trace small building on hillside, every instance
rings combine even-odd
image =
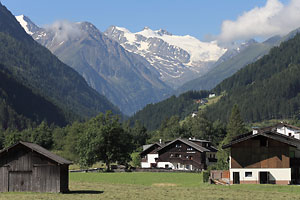
[[[251,183],[264,184],[268,183],[273,184],[300,184],[300,141],[298,137],[299,128],[282,123],[279,123],[274,126],[263,128],[254,128],[253,131],[239,136],[234,139],[228,144],[224,145],[223,148],[230,148],[229,166],[230,176],[230,184]]]
[[[142,159],[142,168],[147,168],[151,167],[171,169],[178,170],[201,170],[205,169],[210,165],[215,164],[217,160],[216,155],[217,149],[211,145],[210,141],[205,140],[201,140],[189,138],[190,139],[183,139],[179,138],[172,141],[162,145],[151,145],[152,149],[147,149],[141,153],[141,155],[151,157],[156,157],[152,161],[151,166],[143,164],[143,156]]]
[[[37,192],[53,192],[51,193],[65,192],[69,191],[68,187],[69,181],[69,174],[68,169],[71,162],[63,158],[58,156],[36,144],[25,142],[20,142],[1,151],[0,152],[0,192],[30,191]]]
[[[209,98],[213,98],[217,95],[215,93],[211,93],[210,95],[209,93]]]

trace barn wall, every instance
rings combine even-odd
[[[68,186],[69,184],[69,166],[67,165],[61,165],[60,170],[60,192],[68,192],[69,190]]]
[[[8,192],[8,168],[6,167],[0,167],[0,192]]]
[[[33,178],[34,182],[32,190],[38,192],[50,192],[55,193],[60,192],[60,170],[59,166],[55,165],[35,165],[33,169]]]

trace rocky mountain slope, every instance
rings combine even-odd
[[[226,51],[226,49],[220,47],[214,42],[202,42],[194,37],[188,35],[184,36],[180,36],[174,35],[162,29],[154,31],[147,27],[145,27],[141,32],[133,33],[125,28],[110,26],[105,32],[106,36],[118,42],[127,50],[142,56],[160,73],[160,79],[173,88],[176,88],[188,81],[200,76],[209,70],[213,63],[217,61]]]
[[[36,42],[26,33],[12,14],[0,2],[0,60],[1,68],[11,74],[11,76],[18,80],[23,84],[27,86],[36,93],[50,101],[64,111],[65,115],[68,115],[69,118],[78,119],[88,118],[106,110],[112,110],[116,113],[120,113],[118,109],[114,106],[103,96],[99,95],[96,91],[89,87],[83,78],[74,70],[63,63],[47,49]],[[24,107],[28,106],[24,102]]]
[[[51,26],[44,28],[37,28],[27,17],[21,16],[16,17],[27,32],[38,42],[46,47],[61,60],[72,67],[82,75],[91,87],[95,89],[101,94],[105,95],[108,99],[120,108],[123,113],[130,115],[150,103],[157,102],[173,90],[159,79],[159,73],[142,57],[136,54],[131,53],[127,51],[115,41],[110,39],[101,32],[93,25],[87,22],[72,23],[70,22],[56,22]]]

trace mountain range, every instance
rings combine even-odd
[[[253,39],[235,46],[234,48],[225,48],[218,45],[215,41],[209,42],[203,42],[191,36],[178,36],[161,29],[154,31],[147,27],[135,34],[124,28],[111,26],[104,32],[99,31],[93,24],[86,22],[79,22],[75,23],[64,21],[57,22],[52,25],[41,28],[35,25],[29,18],[22,15],[16,17],[19,22],[27,33],[38,42],[46,47],[61,60],[81,74],[90,86],[106,97],[128,115],[134,114],[148,104],[158,102],[174,94],[178,95],[190,90],[209,90],[247,65],[259,59],[268,53],[271,48],[292,37],[296,32],[285,37],[275,36],[263,42],[258,42]]]
[[[120,108],[122,112],[128,115],[132,114],[143,107],[147,104],[159,101],[165,97],[172,89],[158,78],[159,74],[144,58],[136,54],[131,53],[127,51],[115,41],[110,39],[93,25],[87,22],[72,23],[70,22],[58,22],[46,28],[38,28],[28,17],[22,16],[16,16],[17,19],[27,32],[30,35],[38,42],[47,48],[61,60],[70,66],[82,75],[90,86],[96,90],[101,94],[106,96],[109,100]]]
[[[209,42],[203,42],[189,35],[182,36],[174,35],[165,30],[160,29],[155,31],[147,27],[145,27],[141,32],[133,33],[125,28],[114,26],[110,26],[104,33],[110,38],[118,42],[127,50],[142,56],[159,72],[160,76],[159,78],[171,87],[175,89],[186,82],[202,75],[206,72],[210,70],[211,66],[228,50],[221,47],[215,41]]]
[[[59,125],[65,124],[74,120],[82,120],[96,115],[100,112],[104,112],[107,110],[111,110],[115,113],[121,114],[119,110],[103,96],[98,94],[94,89],[90,88],[83,78],[74,70],[62,62],[47,49],[35,41],[27,34],[13,15],[0,3],[0,46],[0,63],[2,72],[1,86],[2,98],[5,102],[17,115],[22,116],[38,123],[42,120]],[[5,80],[15,85],[19,85],[20,90],[11,91],[6,85]],[[45,108],[39,110],[40,106]],[[28,109],[32,110],[30,114]]]
[[[300,107],[299,103],[300,91],[299,79],[300,59],[300,41],[299,28],[284,36],[275,36],[262,43],[258,43],[254,42],[239,53],[232,57],[242,58],[241,55],[251,55],[255,53],[256,45],[265,45],[266,55],[255,58],[254,62],[247,64],[232,75],[215,86],[210,92],[218,96],[208,104],[203,106],[203,104],[200,98],[208,98],[206,91],[190,91],[182,94],[177,97],[173,96],[163,101],[146,107],[135,114],[131,119],[133,121],[139,120],[149,129],[154,130],[158,128],[163,121],[170,118],[175,115],[183,119],[199,109],[212,121],[219,121],[226,123],[232,108],[236,104],[239,106],[242,117],[247,123],[258,122],[271,119],[290,119],[292,118],[299,119],[299,115]],[[174,109],[175,104],[179,109]]]
[[[214,65],[210,71],[201,76],[197,78],[187,82],[178,88],[174,93],[178,95],[185,92],[192,90],[211,90],[220,83],[227,78],[231,76],[241,69],[249,64],[254,62],[261,58],[269,52],[272,47],[279,46],[283,42],[288,40],[294,37],[300,30],[300,29],[295,29],[297,30],[292,31],[286,35],[282,36],[274,36],[262,42],[258,42],[252,39],[248,41],[243,43],[236,48],[230,49],[224,54],[219,59]]]

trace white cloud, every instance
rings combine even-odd
[[[300,0],[291,0],[286,6],[278,0],[267,0],[266,6],[262,7],[257,7],[249,11],[238,17],[236,21],[225,20],[222,24],[221,34],[216,38],[220,42],[226,43],[238,40],[245,40],[256,37],[261,37],[265,38],[270,37],[276,35],[283,35],[295,29],[300,27]]]
[[[81,36],[82,32],[78,26],[74,23],[65,20],[63,21],[57,21],[55,22],[51,25],[47,25],[45,28],[49,31],[53,32],[55,35],[54,39],[59,42],[65,41],[70,39],[74,39],[80,36]]]

